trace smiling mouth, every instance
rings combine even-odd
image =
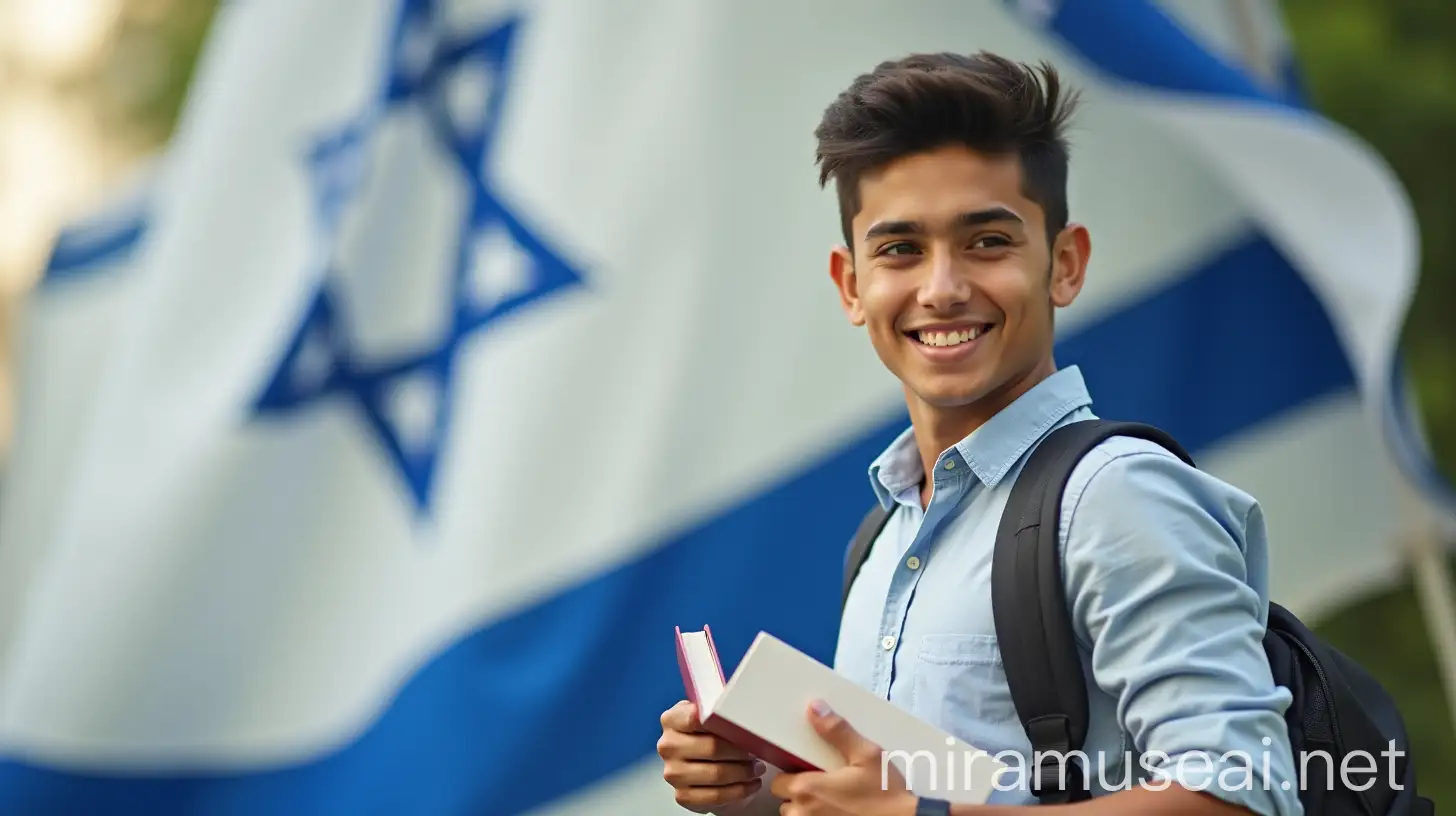
[[[981,323],[966,326],[951,330],[934,329],[909,331],[904,333],[907,337],[918,344],[934,348],[943,348],[959,346],[973,341],[994,329],[994,324],[988,323]]]

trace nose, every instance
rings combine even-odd
[[[951,312],[965,305],[971,298],[973,289],[968,270],[955,253],[942,250],[933,251],[925,266],[926,274],[919,289],[919,304],[932,312]]]

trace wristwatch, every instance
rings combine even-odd
[[[950,816],[951,810],[951,806],[948,801],[921,797],[917,799],[917,807],[914,816]]]

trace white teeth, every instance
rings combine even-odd
[[[917,333],[917,337],[923,344],[940,347],[957,345],[975,339],[981,332],[981,328],[977,327],[958,332],[933,332],[921,331]]]

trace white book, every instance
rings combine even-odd
[[[731,677],[725,680],[709,630],[678,633],[679,661],[688,695],[697,706],[702,727],[783,771],[828,770],[844,767],[847,760],[815,731],[808,719],[811,701],[823,700],[858,732],[881,747],[880,772],[887,762],[895,764],[914,793],[958,803],[983,804],[996,788],[998,776],[1009,768],[991,754],[968,744],[870,692],[816,660],[764,631],[758,634]]]

